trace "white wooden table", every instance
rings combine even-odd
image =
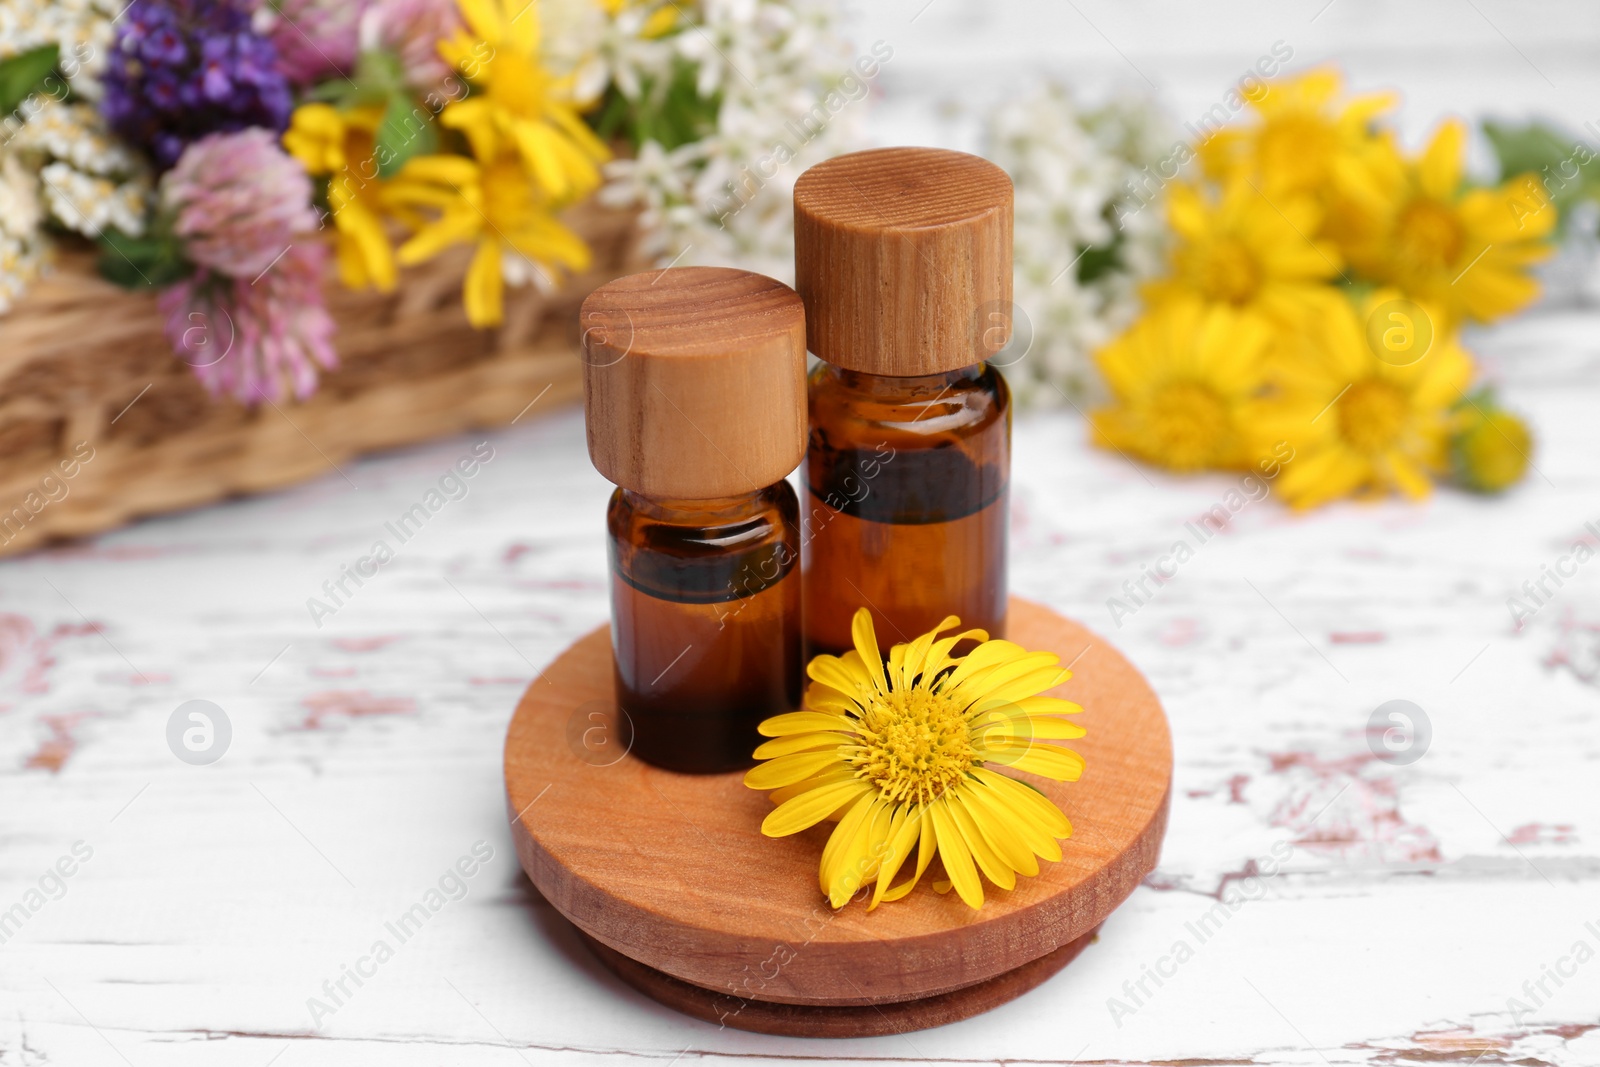
[[[605,620],[604,484],[586,462],[580,416],[566,410],[498,432],[354,463],[298,490],[151,522],[85,543],[0,563],[0,1065],[161,1065],[794,1063],[806,1061],[1003,1063],[1600,1064],[1600,561],[1581,569],[1522,630],[1514,629],[1505,601],[1600,520],[1600,315],[1552,311],[1471,339],[1493,377],[1539,432],[1538,473],[1502,500],[1442,493],[1424,505],[1340,506],[1296,517],[1269,500],[1250,505],[1135,616],[1114,627],[1105,603],[1231,485],[1224,475],[1177,482],[1086,447],[1083,422],[1071,412],[1018,419],[1013,561],[1015,588],[1095,626],[1143,668],[1169,708],[1178,758],[1171,825],[1161,866],[1078,960],[1045,986],[988,1015],[936,1031],[845,1043],[768,1038],[689,1021],[633,993],[603,971],[523,878],[510,847],[500,777],[502,732],[521,689],[570,639]],[[917,2],[865,17],[869,42],[892,17],[908,27],[886,76],[886,140],[940,140],[938,95],[925,87],[963,39],[997,72],[1007,59],[966,0],[940,0],[911,26]],[[1532,104],[1546,91],[1467,10],[1425,19],[1475,62],[1458,68],[1426,37],[1419,54],[1373,45],[1357,63],[1399,85],[1413,59],[1425,72],[1419,110],[1460,85],[1514,87]],[[1182,63],[1171,21],[1081,5],[1109,39],[1200,107],[1259,46],[1210,44]],[[1563,3],[1569,33],[1485,1],[1480,5],[1560,84],[1581,78],[1595,18]],[[233,727],[226,755],[208,767],[181,763],[166,740],[169,717],[192,698],[220,705]],[[1414,701],[1432,724],[1426,751],[1408,765],[1375,754],[1368,716],[1392,698]],[[405,545],[386,529],[480,440],[494,458]],[[1054,40],[1102,74],[1123,62],[1082,24],[1011,32],[1036,67]],[[383,538],[398,554],[317,627],[305,603]],[[1315,4],[1295,8],[1306,57],[1353,38],[1370,6],[1345,0],[1312,25]],[[460,881],[440,878],[475,850],[493,856]],[[1275,877],[1252,877],[1273,854],[1290,857]],[[421,903],[403,942],[389,927]],[[1581,117],[1591,94],[1565,100],[1565,113]]]
[[[766,1038],[689,1021],[638,996],[604,973],[523,878],[510,847],[499,772],[503,729],[523,685],[571,638],[606,618],[602,515],[608,487],[588,466],[577,412],[359,463],[298,490],[166,519],[0,565],[0,905],[9,910],[64,856],[93,851],[0,947],[0,1064],[429,1064],[694,1062],[698,1058],[996,1061],[1389,1063],[1436,1059],[1588,1065],[1600,1062],[1600,960],[1567,959],[1577,942],[1600,948],[1600,602],[1600,563],[1581,571],[1518,633],[1504,600],[1599,518],[1600,315],[1536,315],[1480,339],[1491,366],[1541,433],[1540,474],[1500,501],[1443,493],[1424,505],[1341,506],[1300,518],[1267,501],[1248,506],[1137,615],[1114,628],[1104,602],[1230,485],[1223,475],[1179,483],[1086,447],[1077,415],[1022,417],[1016,426],[1015,587],[1098,627],[1144,669],[1170,710],[1178,758],[1172,821],[1161,866],[1077,962],[1043,987],[992,1014],[934,1032],[841,1043]],[[319,630],[305,601],[361,555],[479,439],[495,457]],[[186,766],[167,747],[167,719],[188,699],[215,701],[233,724],[227,754],[212,766]],[[1409,766],[1377,759],[1366,737],[1371,710],[1395,697],[1417,702],[1432,723],[1431,745]],[[494,855],[401,944],[389,929],[480,841]],[[339,1000],[324,992],[381,939],[395,951]],[[1275,849],[1291,858],[1276,878],[1247,877]]]

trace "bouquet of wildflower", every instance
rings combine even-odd
[[[0,312],[38,271],[53,233],[67,230],[101,242],[101,272],[125,286],[158,288],[171,346],[210,390],[248,404],[309,395],[336,359],[322,279],[332,269],[347,287],[393,290],[403,269],[459,245],[474,250],[463,284],[464,313],[475,327],[500,323],[506,285],[557,286],[567,274],[588,269],[591,251],[562,221],[563,210],[599,192],[612,165],[606,202],[640,209],[663,257],[687,258],[686,234],[698,258],[771,250],[788,239],[772,222],[782,187],[762,192],[747,212],[718,210],[742,160],[758,156],[765,133],[856,74],[838,48],[833,9],[821,0],[796,6],[765,0],[532,0],[143,0],[125,9],[114,0],[22,1],[23,17],[0,16],[0,99],[13,116],[0,151]]]
[[[1112,398],[1091,417],[1096,442],[1170,469],[1247,468],[1273,476],[1288,503],[1305,508],[1350,495],[1426,495],[1434,479],[1452,474],[1471,489],[1498,490],[1519,479],[1528,464],[1529,434],[1485,389],[1469,394],[1476,371],[1458,336],[1462,324],[1494,321],[1529,304],[1539,291],[1529,267],[1547,256],[1559,211],[1526,175],[1493,187],[1475,187],[1463,177],[1464,125],[1446,121],[1419,155],[1407,155],[1381,119],[1392,103],[1385,94],[1342,99],[1338,73],[1321,68],[1296,79],[1262,83],[1250,95],[1254,121],[1215,132],[1195,148],[1202,172],[1198,180],[1174,182],[1166,192],[1166,215],[1174,240],[1165,275],[1145,285],[1143,316],[1096,356]]]

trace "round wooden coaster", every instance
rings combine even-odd
[[[1145,681],[1104,639],[1036,603],[1012,598],[1008,637],[1027,648],[1057,652],[1075,676],[1052,693],[1081,703],[1087,736],[1072,743],[1088,763],[1080,783],[1065,784],[1003,769],[1037,787],[1061,807],[1075,827],[1062,859],[1007,892],[986,883],[986,905],[973,912],[954,894],[933,891],[938,863],[909,896],[868,913],[859,901],[834,912],[819,891],[816,868],[832,823],[783,839],[764,838],[758,827],[771,806],[765,794],[746,788],[739,773],[699,777],[663,771],[628,755],[612,695],[612,663],[607,628],[598,628],[563,653],[526,691],[510,724],[505,749],[505,776],[513,836],[523,867],[542,894],[586,935],[626,957],[693,986],[751,1001],[815,1006],[882,1005],[936,996],[1008,974],[1085,936],[1102,922],[1156,865],[1167,816],[1172,764],[1170,733],[1161,706]]]
[[[922,999],[890,1003],[832,1007],[771,1003],[708,990],[682,981],[639,963],[585,935],[585,942],[609,970],[628,985],[672,1009],[713,1024],[772,1035],[833,1038],[866,1037],[903,1033],[948,1024],[978,1015],[1030,991],[1065,967],[1096,938],[1094,930],[1015,970],[965,988]]]

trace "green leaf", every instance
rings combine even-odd
[[[115,229],[105,231],[100,238],[101,252],[97,266],[103,277],[122,287],[136,290],[169,285],[193,273],[194,267],[184,256],[181,242],[169,233],[155,233],[142,237],[133,237]]]
[[[305,95],[305,99],[330,104],[342,109],[386,103],[396,93],[404,91],[404,68],[401,59],[392,52],[375,50],[361,53],[350,77],[335,76],[309,89]]]
[[[40,85],[56,68],[59,58],[59,45],[52,43],[0,60],[0,111],[7,113],[15,111]]]
[[[432,114],[402,90],[391,93],[382,121],[376,131],[373,154],[378,164],[378,176],[382,179],[390,178],[413,157],[434,153],[438,146],[438,134]]]
[[[358,84],[375,93],[385,97],[404,90],[406,72],[403,60],[394,52],[382,50],[372,50],[361,53],[357,61],[355,80]]]
[[[1117,234],[1112,242],[1104,246],[1090,246],[1081,250],[1076,273],[1079,284],[1088,285],[1121,266],[1121,247],[1123,243],[1123,235]]]
[[[1539,123],[1516,126],[1486,120],[1483,124],[1485,134],[1493,147],[1500,165],[1500,180],[1504,181],[1525,172],[1540,172],[1547,166],[1555,167],[1572,154],[1573,142],[1550,127]]]
[[[722,93],[701,97],[696,87],[696,67],[684,61],[678,61],[668,79],[644,79],[638,99],[628,99],[612,86],[591,123],[603,140],[621,136],[635,149],[647,141],[657,141],[667,152],[715,133],[722,100]]]

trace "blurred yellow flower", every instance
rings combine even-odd
[[[1091,422],[1096,442],[1183,473],[1210,467],[1236,467],[1253,461],[1259,443],[1241,415],[1263,385],[1264,360],[1276,332],[1262,317],[1221,304],[1207,304],[1192,296],[1181,296],[1154,308],[1096,356],[1114,399],[1111,405],[1093,412]]]
[[[1324,282],[1340,272],[1340,255],[1332,243],[1315,238],[1321,213],[1310,197],[1288,196],[1271,201],[1243,178],[1233,180],[1215,203],[1190,184],[1173,185],[1168,198],[1168,220],[1179,241],[1172,254],[1172,274],[1147,286],[1145,296],[1153,302],[1184,293],[1264,314],[1277,323],[1292,324],[1329,296]]]
[[[1452,324],[1468,318],[1486,322],[1525,307],[1538,295],[1539,285],[1526,269],[1547,257],[1553,249],[1545,240],[1558,220],[1554,206],[1528,192],[1525,176],[1493,189],[1464,190],[1462,168],[1466,128],[1459,120],[1445,122],[1422,154],[1399,173],[1383,223],[1348,249],[1355,268],[1379,281],[1394,285],[1412,297],[1437,304]]]
[[[439,44],[440,54],[483,91],[447,106],[439,119],[444,126],[461,131],[468,138],[478,159],[498,159],[502,139],[512,145],[546,197],[565,202],[594,191],[600,180],[598,165],[610,157],[606,147],[582,120],[573,101],[571,77],[554,78],[541,62],[539,5],[521,0],[459,0],[460,9],[471,33],[464,29]]]
[[[1201,157],[1209,173],[1218,177],[1243,171],[1259,184],[1263,192],[1274,199],[1284,194],[1322,194],[1334,190],[1367,202],[1381,198],[1382,190],[1371,175],[1374,136],[1371,131],[1374,120],[1395,103],[1393,93],[1363,94],[1341,102],[1342,78],[1336,68],[1321,67],[1294,78],[1269,81],[1249,99],[1261,120],[1253,126],[1224,131],[1201,147]]]
[[[393,251],[381,215],[380,181],[374,156],[375,133],[383,119],[384,105],[361,106],[342,111],[322,102],[300,105],[282,139],[285,149],[303,164],[310,175],[328,177],[327,197],[336,232],[336,254],[342,282],[353,289],[371,285],[385,292],[394,290],[398,275]]]
[[[464,299],[468,320],[477,328],[498,324],[503,316],[503,255],[517,253],[545,269],[587,270],[591,258],[586,244],[553,216],[548,197],[513,154],[503,154],[485,164],[456,154],[413,157],[384,189],[384,203],[413,216],[419,231],[399,248],[398,259],[404,265],[418,264],[454,244],[477,244],[465,281]]]
[[[1269,393],[1246,413],[1257,433],[1292,444],[1297,459],[1279,477],[1278,490],[1290,505],[1306,509],[1348,495],[1380,495],[1396,490],[1415,500],[1430,492],[1430,478],[1446,469],[1448,439],[1453,422],[1451,410],[1472,377],[1472,362],[1453,337],[1440,329],[1421,356],[1400,366],[1390,351],[1370,342],[1365,322],[1399,296],[1393,291],[1378,291],[1367,300],[1359,317],[1354,306],[1343,300],[1330,304],[1316,327],[1296,332],[1268,358]]]
[[[1520,481],[1530,465],[1533,446],[1532,437],[1525,423],[1515,415],[1498,407],[1486,389],[1477,398],[1470,398],[1459,408],[1456,432],[1451,443],[1451,455],[1457,480],[1467,488],[1484,493],[1497,493]]]

